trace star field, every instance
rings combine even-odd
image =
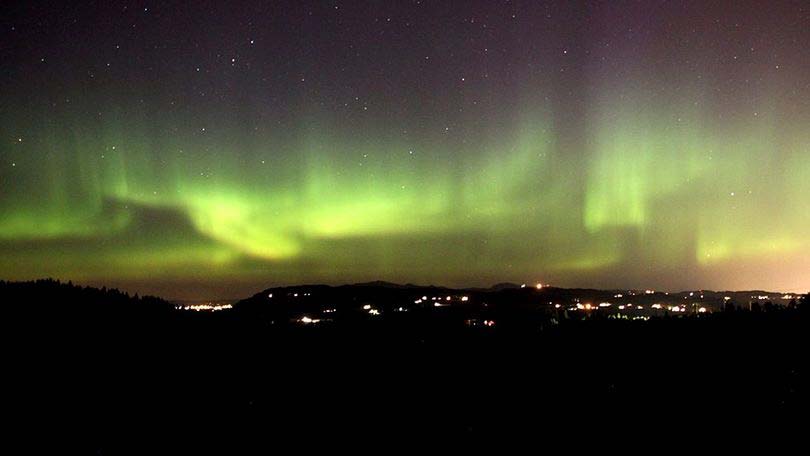
[[[49,276],[183,298],[240,296],[273,284],[377,280],[458,285],[537,280],[562,286],[676,289],[694,288],[808,290],[810,280],[810,58],[810,8],[802,2],[622,2],[431,1],[109,2],[99,5],[5,4],[0,11],[0,240],[0,279],[26,279]]]

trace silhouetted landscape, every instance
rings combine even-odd
[[[271,448],[278,442],[380,439],[390,446],[432,438],[469,443],[478,438],[544,439],[589,426],[659,430],[663,433],[713,433],[722,425],[789,425],[806,414],[806,373],[807,297],[758,292],[719,293],[706,291],[667,294],[646,290],[578,290],[504,284],[488,289],[455,289],[374,283],[332,287],[320,285],[272,288],[235,303],[172,303],[159,299],[45,280],[33,282],[0,282],[4,329],[15,401],[24,420],[39,428],[70,429],[70,439],[104,455],[170,436],[173,445],[205,446],[226,434],[225,448]]]
[[[46,2],[7,0],[0,7],[0,304],[2,319],[3,430],[17,443],[0,455],[222,455],[312,452],[353,455],[366,446],[376,455],[484,452],[502,455],[521,443],[534,452],[579,454],[586,443],[602,454],[625,454],[631,445],[653,454],[682,443],[686,452],[728,454],[763,439],[765,455],[803,451],[808,415],[808,299],[810,271],[810,0],[575,0],[295,0]]]

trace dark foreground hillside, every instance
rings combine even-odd
[[[32,454],[42,447],[80,448],[87,454],[154,453],[196,453],[203,449],[226,455],[281,448],[284,442],[305,447],[339,441],[353,445],[374,442],[384,451],[436,439],[468,447],[486,440],[507,438],[539,445],[551,442],[575,444],[594,435],[620,441],[652,436],[664,442],[737,431],[739,438],[750,432],[786,439],[807,421],[807,305],[756,312],[720,312],[709,315],[641,321],[589,318],[477,327],[423,308],[393,318],[353,319],[322,325],[300,325],[245,308],[213,313],[180,311],[157,298],[136,299],[115,292],[84,289],[48,281],[31,284],[0,283],[7,402]]]

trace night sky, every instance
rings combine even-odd
[[[174,298],[241,297],[271,285],[379,280],[475,287],[508,281],[609,288],[807,290],[810,286],[810,5],[806,2],[607,1],[603,2],[467,1],[196,1],[182,2],[2,2],[0,18],[0,279],[53,277]]]

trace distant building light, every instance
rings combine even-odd
[[[705,313],[707,312],[707,308],[705,307],[700,307],[699,309],[698,307],[698,312],[701,313]]]
[[[537,283],[536,286],[537,289],[539,290],[543,288],[543,284],[541,283]]]
[[[467,302],[469,299],[469,297],[467,296],[462,296],[461,299],[462,302]]]
[[[269,293],[268,296],[268,298],[273,298],[273,294],[271,293]]]
[[[610,307],[612,304],[608,302],[603,302],[599,304],[599,307]]]
[[[364,308],[362,309],[367,310],[371,309],[371,305],[367,304],[362,307]]]

